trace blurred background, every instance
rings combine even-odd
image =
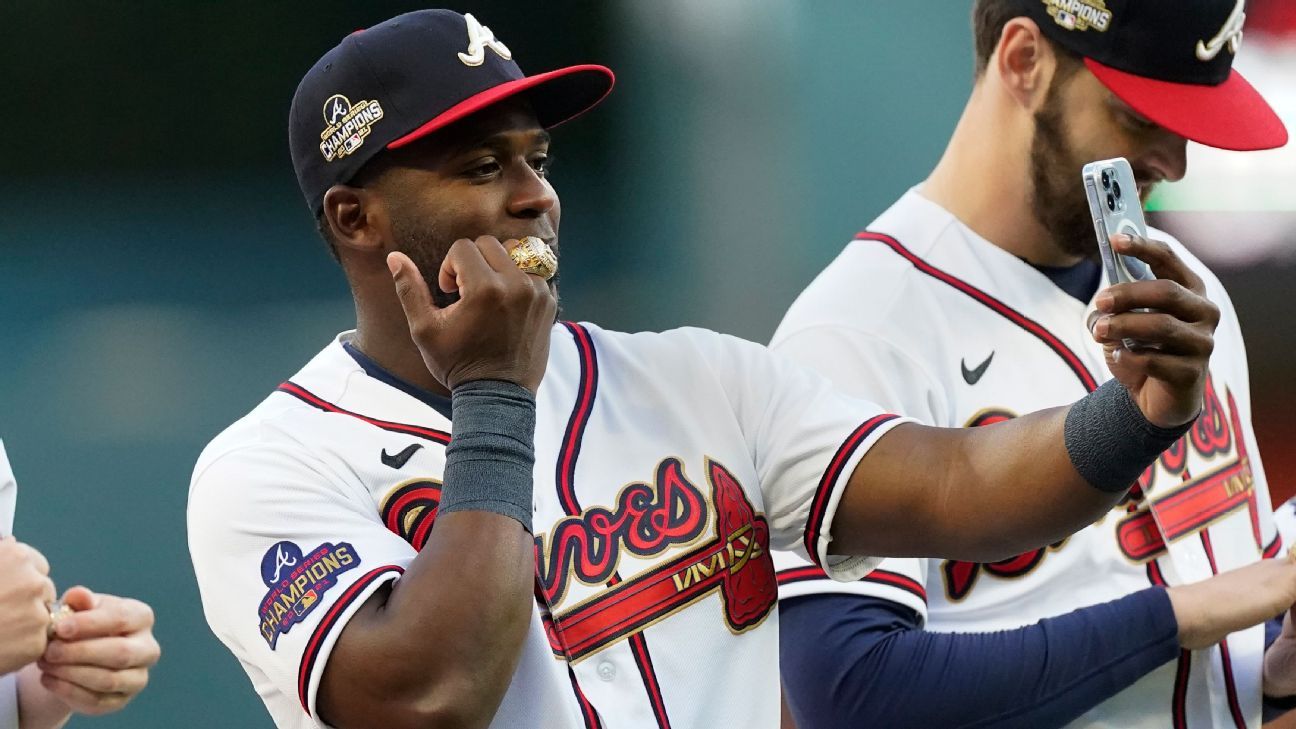
[[[0,429],[21,487],[16,532],[50,556],[56,581],[141,597],[155,606],[164,656],[150,687],[125,713],[72,727],[264,727],[270,723],[238,665],[204,626],[187,554],[183,514],[191,465],[207,440],[254,405],[353,320],[347,289],[296,189],[286,146],[287,107],[300,75],[344,34],[421,5],[399,2],[221,3],[74,3],[5,3],[0,79],[10,103],[0,127],[0,392]],[[918,3],[815,0],[494,1],[449,3],[491,27],[529,73],[578,62],[604,62],[618,71],[618,88],[602,108],[556,132],[554,181],[564,199],[564,316],[628,330],[697,324],[765,341],[796,294],[847,240],[935,164],[971,86],[970,3]],[[1292,493],[1296,453],[1286,445],[1296,430],[1290,285],[1296,267],[1296,152],[1293,148],[1249,156],[1192,149],[1190,183],[1165,188],[1154,202],[1159,218],[1213,265],[1233,294],[1249,343],[1256,422],[1276,503]],[[1250,0],[1247,38],[1237,63],[1296,127],[1296,7],[1290,0]]]

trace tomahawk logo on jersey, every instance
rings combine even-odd
[[[839,387],[935,426],[979,426],[1074,401],[1110,377],[1102,352],[1086,330],[1086,307],[1028,264],[976,235],[942,208],[911,190],[843,251],[794,304],[774,337],[773,348],[828,375]],[[1195,426],[1147,471],[1126,502],[1093,525],[1054,545],[993,564],[917,559],[889,559],[861,581],[846,585],[823,579],[821,570],[792,555],[776,553],[781,599],[826,591],[876,596],[905,605],[925,618],[928,629],[945,632],[976,632],[1014,628],[1156,585],[1196,581],[1276,553],[1280,546],[1271,519],[1268,491],[1250,423],[1250,398],[1243,340],[1228,296],[1215,277],[1177,242],[1173,248],[1208,284],[1208,297],[1222,309],[1203,412]],[[1177,726],[1259,726],[1263,625],[1230,636],[1216,648],[1189,654],[1155,671],[1078,719],[1076,726],[1166,727],[1168,715]]]
[[[776,727],[779,714],[777,588],[770,550],[798,547],[845,579],[858,579],[877,561],[827,556],[830,527],[840,494],[859,459],[883,433],[902,420],[837,392],[825,379],[791,365],[760,346],[698,329],[630,336],[572,324],[557,326],[537,409],[534,524],[537,566],[535,613],[517,670],[492,727]],[[334,643],[350,616],[378,587],[397,579],[426,543],[435,524],[450,423],[431,402],[348,352],[345,333],[257,408],[213,441],[196,466],[189,507],[191,549],[209,624],[240,661],[280,727],[313,727],[320,677]],[[695,699],[699,685],[717,686],[707,702]]]

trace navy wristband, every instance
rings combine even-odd
[[[534,443],[536,407],[534,393],[514,383],[494,380],[468,382],[455,388],[452,394],[452,438],[447,447],[439,514],[468,510],[489,511],[513,518],[532,532]]]
[[[1174,428],[1162,428],[1148,421],[1126,388],[1113,378],[1072,406],[1066,417],[1064,429],[1064,439],[1070,459],[1077,472],[1095,488],[1105,492],[1114,493],[1126,491],[1134,484],[1145,469],[1192,426],[1196,418]]]

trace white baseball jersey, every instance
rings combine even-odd
[[[805,546],[840,579],[859,579],[877,560],[827,556],[830,529],[840,495],[859,458],[899,420],[869,403],[840,395],[823,377],[789,364],[761,346],[703,330],[685,329],[659,334],[620,334],[585,325],[556,325],[549,364],[537,401],[534,529],[537,551],[537,601],[518,669],[491,727],[520,728],[777,727],[779,719],[777,588],[769,549]],[[191,487],[188,515],[190,548],[209,626],[239,659],[279,727],[315,727],[318,683],[331,649],[350,616],[381,584],[398,579],[426,541],[436,513],[450,424],[421,393],[351,353],[346,332],[261,404],[215,439],[199,458]]]
[[[1296,538],[1296,498],[1292,498],[1275,509],[1274,521],[1284,544],[1291,545]]]
[[[4,448],[3,441],[0,441],[0,536],[7,536],[12,534],[17,485]],[[0,729],[18,729],[18,714],[16,684],[16,677],[12,675],[0,676]]]
[[[1088,306],[1061,290],[1045,274],[974,233],[947,211],[912,189],[844,250],[797,299],[774,336],[773,349],[822,372],[849,393],[863,393],[888,408],[930,424],[949,427],[983,425],[1075,401],[1112,376],[1085,325]],[[1203,412],[1195,426],[1140,479],[1141,490],[1092,526],[1052,546],[993,564],[917,559],[889,559],[862,581],[844,585],[821,579],[822,571],[794,555],[775,554],[782,598],[828,591],[878,596],[913,608],[934,632],[975,632],[1015,628],[1155,585],[1193,582],[1278,552],[1266,483],[1250,422],[1248,375],[1242,337],[1228,296],[1216,278],[1178,243],[1156,230],[1207,283],[1208,297],[1222,309]],[[1083,716],[1074,727],[1259,727],[1263,626],[1232,635],[1217,648],[1184,654]]]

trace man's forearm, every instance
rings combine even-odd
[[[45,689],[40,682],[40,671],[34,663],[16,672],[19,714],[19,729],[58,729],[66,724],[71,713],[67,705]]]
[[[480,382],[455,390],[452,440],[447,452],[439,512],[427,541],[402,578],[370,598],[348,624],[326,666],[319,699],[320,715],[335,726],[474,726],[487,724],[506,692],[519,659],[533,610],[534,542],[531,532],[533,447],[535,403],[533,395],[510,383]]]
[[[1080,609],[1030,625],[995,632],[939,633],[924,631],[912,610],[878,598],[838,594],[816,594],[780,602],[783,683],[800,729],[842,729],[867,726],[982,727],[1023,727],[1062,726],[1178,655],[1175,616],[1163,589],[1150,588],[1120,599]],[[832,652],[821,651],[823,645],[835,646]]]
[[[1121,495],[1103,492],[1090,486],[1073,467],[1062,438],[1067,408],[1054,408],[993,425],[970,429],[933,428],[911,424],[900,425],[880,439],[856,467],[832,525],[833,553],[879,556],[933,556],[987,563],[1054,542],[1093,522],[1117,503]]]
[[[369,618],[372,629],[360,654],[352,654],[348,659],[359,658],[368,668],[358,673],[374,684],[379,700],[400,711],[400,706],[434,707],[435,717],[447,722],[460,711],[487,710],[492,715],[515,670],[533,610],[534,568],[534,541],[516,521],[487,512],[459,512],[440,517],[424,550]],[[326,711],[332,707],[321,706],[321,712],[339,726],[351,726]]]
[[[832,527],[834,553],[880,556],[932,556],[988,563],[1053,543],[1096,521],[1118,502],[1142,472],[1189,427],[1159,428],[1146,420],[1119,381],[1111,381],[1071,407],[1045,410],[989,426],[959,429],[901,425],[882,437],[857,465]],[[896,513],[910,515],[905,521],[889,517]]]

